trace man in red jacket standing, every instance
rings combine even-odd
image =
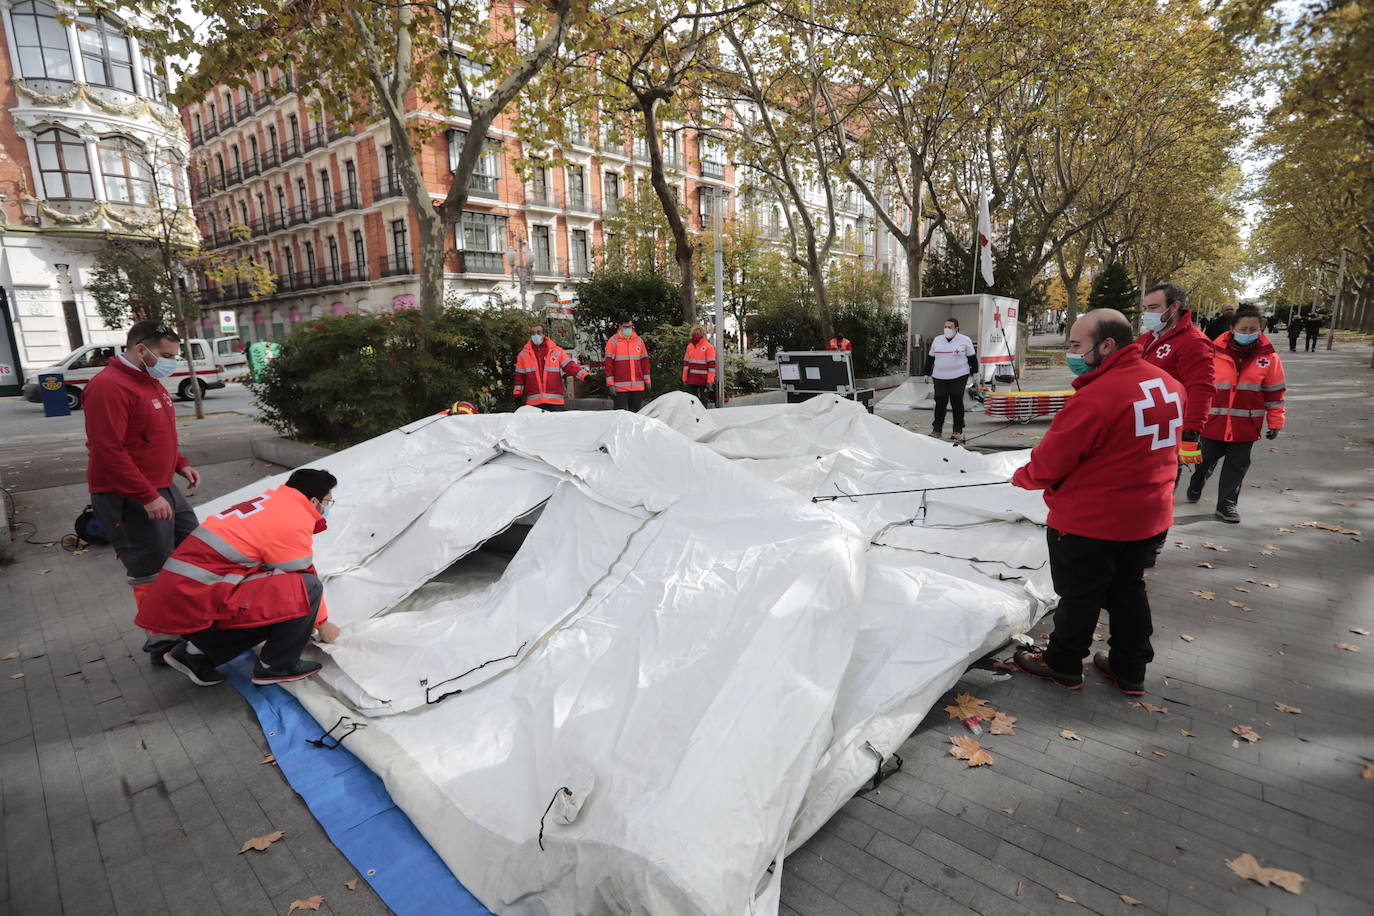
[[[1216,391],[1213,361],[1214,348],[1211,339],[1193,323],[1191,312],[1186,307],[1186,292],[1171,282],[1150,287],[1143,296],[1142,333],[1139,339],[1145,360],[1162,369],[1183,385],[1187,395],[1187,409],[1184,418],[1178,463],[1185,465],[1197,465],[1202,459],[1200,445],[1201,432],[1208,420],[1211,404]],[[1176,476],[1182,476],[1180,467]]]
[[[517,401],[524,400],[525,405],[538,407],[546,411],[562,411],[565,406],[563,376],[586,380],[590,373],[555,342],[546,336],[542,324],[536,324],[531,327],[530,337],[517,356],[515,373],[514,396]]]
[[[125,349],[86,385],[83,401],[88,453],[87,475],[92,507],[124,567],[137,607],[173,549],[199,524],[195,513],[172,479],[174,473],[183,477],[191,488],[198,486],[200,475],[179,451],[174,404],[161,380],[176,371],[181,339],[169,326],[155,321],[136,321],[127,335]],[[151,632],[144,646],[155,664],[162,664],[162,656],[178,639]]]
[[[1094,666],[1129,696],[1143,694],[1145,666],[1153,659],[1151,615],[1143,575],[1172,522],[1179,433],[1185,419],[1184,387],[1168,374],[1143,359],[1139,342],[1131,343],[1132,329],[1120,311],[1099,308],[1078,319],[1071,329],[1068,356],[1075,391],[1025,465],[1016,471],[1011,483],[1026,489],[1043,489],[1049,510],[1047,535],[1052,579],[1060,600],[1055,612],[1055,628],[1045,649],[1018,649],[1014,660],[1024,671],[1075,691],[1082,686],[1082,661],[1089,653],[1101,609],[1107,608],[1110,626],[1109,650],[1095,655]]]

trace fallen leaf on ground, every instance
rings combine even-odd
[[[1002,808],[1001,811],[1009,815],[1014,814],[1015,809],[1011,808]]]
[[[323,895],[314,895],[307,898],[295,900],[291,903],[287,916],[298,910],[303,910],[318,911],[325,899]]]
[[[45,575],[50,573],[52,571],[49,569],[39,570],[39,575]]]
[[[351,891],[355,890],[359,879],[355,878],[345,883],[344,882],[344,886]]]
[[[1253,609],[1249,607],[1242,602],[1237,601],[1233,600],[1229,600],[1228,604],[1233,607],[1248,611]]]
[[[1131,704],[1132,707],[1145,709],[1150,712],[1155,713],[1168,713],[1167,707],[1163,707],[1157,706],[1148,702],[1140,701],[1133,701]]]
[[[1359,635],[1366,636],[1370,635],[1370,631],[1364,628],[1358,627],[1351,627],[1349,632]],[[7,656],[5,657],[10,658],[15,657],[15,655]]]
[[[20,657],[20,653],[18,651],[14,651],[7,654],[0,658],[0,660],[10,660],[15,659]]]
[[[1275,702],[1274,706],[1276,710],[1286,713],[1295,714],[1299,714],[1302,712],[1301,708],[1296,707],[1280,702]]]
[[[1249,726],[1243,725],[1237,725],[1231,729],[1232,732],[1245,741],[1252,744],[1261,740],[1261,736]]]
[[[1354,507],[1356,503],[1345,501],[1333,500],[1330,502],[1334,505],[1345,507]]]
[[[1351,529],[1338,525],[1313,521],[1294,524],[1296,528],[1311,528],[1349,535],[1361,535],[1359,530]]]
[[[980,743],[975,739],[955,736],[950,738],[953,746],[948,750],[950,755],[966,761],[969,767],[992,764],[993,760],[992,756],[982,749]]]
[[[995,735],[1012,734],[1016,733],[1014,729],[1017,718],[998,711],[993,718],[988,727],[988,732]]]
[[[1300,894],[1302,890],[1302,883],[1309,879],[1294,872],[1282,869],[1262,866],[1250,853],[1244,853],[1236,858],[1225,862],[1229,869],[1239,877],[1251,880],[1264,886],[1276,885],[1293,894]]]
[[[989,720],[996,715],[996,711],[991,708],[985,700],[976,698],[966,692],[955,697],[953,705],[943,707],[952,719],[961,719],[976,715]]]
[[[1279,527],[1276,529],[1276,533],[1294,533],[1294,529],[1289,528],[1285,527]]]
[[[1061,893],[1057,893],[1056,896],[1057,898],[1066,902],[1073,903],[1078,903],[1074,897]]]
[[[1139,905],[1143,902],[1125,894],[1118,895],[1121,900],[1129,906],[1135,906]]]
[[[1168,756],[1167,753],[1157,750],[1152,750],[1152,754],[1159,757],[1163,758]]]
[[[1180,541],[1176,541],[1175,544],[1179,549],[1191,549],[1190,545],[1184,542]]]
[[[1186,642],[1191,642],[1195,641],[1195,637],[1187,634],[1180,634],[1180,639]]]
[[[1219,552],[1229,552],[1229,549],[1219,545],[1214,544],[1210,542],[1204,542],[1201,546],[1205,549],[1210,549]]]
[[[1352,644],[1342,642],[1338,642],[1333,645],[1339,649],[1352,652],[1359,652],[1359,647]]]
[[[1190,594],[1205,600],[1215,600],[1216,596],[1214,592],[1194,590]]]
[[[1362,779],[1374,779],[1374,764],[1365,764],[1362,769]]]
[[[1257,564],[1251,563],[1247,563],[1248,566],[1253,569],[1257,569],[1259,568]]]
[[[1276,583],[1267,581],[1263,581],[1258,583],[1267,588],[1274,589],[1278,589],[1280,586]]]
[[[1186,737],[1195,737],[1195,735],[1189,731],[1185,729],[1179,729],[1179,735]]]
[[[1067,740],[1079,741],[1083,740],[1073,730],[1063,729],[1060,733],[1060,737]]]
[[[19,672],[21,673],[14,673],[9,676],[10,679],[21,679],[25,677],[25,673]]]
[[[1197,564],[1198,567],[1211,569],[1215,566],[1210,562],[1205,562],[1205,561]]]
[[[1246,588],[1240,586],[1236,586],[1233,590],[1244,593],[1249,593],[1250,590]]]
[[[244,842],[240,850],[240,854],[249,850],[264,851],[274,843],[282,839],[284,835],[283,831],[278,830],[271,833],[252,838]]]
[[[274,754],[269,754],[260,761],[260,765],[276,764],[276,759]]]

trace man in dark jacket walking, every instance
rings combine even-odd
[[[1079,376],[1073,383],[1075,391],[1025,465],[1016,471],[1011,483],[1021,488],[1044,490],[1049,511],[1047,536],[1052,579],[1060,600],[1054,616],[1055,628],[1045,649],[1019,649],[1014,656],[1020,669],[1074,691],[1082,686],[1082,660],[1088,655],[1101,609],[1107,608],[1110,624],[1109,652],[1097,652],[1093,665],[1126,695],[1143,695],[1145,668],[1153,658],[1151,613],[1143,575],[1172,522],[1179,433],[1184,424],[1184,388],[1171,375],[1143,359],[1139,342],[1132,343],[1130,323],[1116,310],[1098,309],[1081,316],[1070,331],[1069,368]]]
[[[1305,348],[1305,352],[1316,352],[1318,340],[1322,325],[1322,319],[1317,313],[1311,313],[1305,318],[1304,327],[1306,333]]]
[[[1290,346],[1290,352],[1296,352],[1296,346],[1303,333],[1305,325],[1305,321],[1302,316],[1290,316],[1287,328],[1287,334]]]
[[[1221,334],[1230,331],[1235,322],[1236,305],[1228,303],[1222,306],[1219,314],[1213,317],[1205,324],[1204,333],[1209,339],[1214,340]]]

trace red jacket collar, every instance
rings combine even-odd
[[[1243,350],[1231,347],[1232,331],[1225,331],[1212,344],[1218,352],[1226,354],[1232,357],[1241,356],[1243,361],[1248,362],[1250,358],[1275,352],[1275,348],[1265,334],[1261,331],[1258,339],[1253,345]]]
[[[112,368],[128,377],[140,379],[146,384],[151,384],[159,388],[163,387],[159,380],[155,379],[146,372],[138,369],[119,357],[121,353],[107,363],[107,368]]]
[[[1158,342],[1163,340],[1170,336],[1194,327],[1191,311],[1187,309],[1183,309],[1180,313],[1179,317],[1175,324],[1161,335],[1155,337],[1152,342]]]
[[[1071,383],[1073,388],[1077,390],[1102,377],[1112,370],[1137,365],[1142,362],[1143,346],[1138,342],[1134,342],[1110,354],[1098,368],[1090,372],[1075,378]]]

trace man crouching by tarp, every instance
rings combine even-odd
[[[320,664],[300,657],[317,625],[324,641],[332,641],[339,628],[326,620],[322,583],[314,570],[313,535],[325,529],[336,478],[324,470],[300,469],[293,472],[285,485],[233,506],[205,520],[170,556],[141,606],[135,622],[156,632],[182,635],[186,638],[164,654],[165,662],[200,686],[211,686],[225,680],[216,668],[263,642],[252,676],[253,684],[265,685],[301,679],[319,671]]]

